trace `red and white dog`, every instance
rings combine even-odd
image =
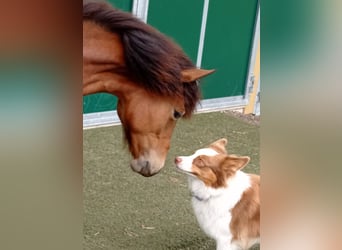
[[[260,242],[260,199],[259,195],[260,181],[260,176],[242,172],[241,170],[249,161],[250,157],[239,157],[235,155],[228,155],[225,147],[228,141],[224,138],[214,142],[207,148],[197,150],[193,155],[175,157],[176,167],[189,176],[189,187],[192,194],[192,205],[199,224],[206,234],[216,240],[217,250],[226,250],[247,249],[255,244]]]

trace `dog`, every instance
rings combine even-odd
[[[246,174],[240,170],[247,165],[250,160],[247,156],[240,157],[235,155],[229,155],[226,150],[227,139],[223,138],[212,143],[206,148],[197,150],[193,155],[187,156],[179,156],[175,158],[175,163],[177,168],[188,175],[189,187],[192,197],[192,205],[199,224],[203,231],[210,237],[216,240],[216,250],[230,250],[247,249],[260,242],[260,198],[259,194],[260,184],[260,176],[252,174]]]

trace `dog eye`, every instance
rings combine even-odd
[[[200,156],[198,156],[195,160],[196,165],[199,167],[203,167],[205,165],[204,162],[203,158]]]
[[[176,110],[174,110],[173,116],[175,120],[176,118],[176,120],[180,118],[184,115],[184,112],[182,113]]]

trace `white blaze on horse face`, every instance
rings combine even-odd
[[[196,151],[193,155],[187,156],[182,156],[176,157],[181,159],[182,160],[177,163],[176,162],[177,167],[183,171],[191,173],[192,171],[192,163],[195,158],[201,155],[212,156],[216,155],[219,153],[214,150],[210,148],[203,148],[205,149],[200,149]]]

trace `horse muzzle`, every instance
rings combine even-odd
[[[161,165],[156,162],[151,161],[142,159],[133,159],[131,162],[130,167],[131,165],[132,170],[146,177],[150,177],[156,174],[163,168],[164,164],[164,161]]]

